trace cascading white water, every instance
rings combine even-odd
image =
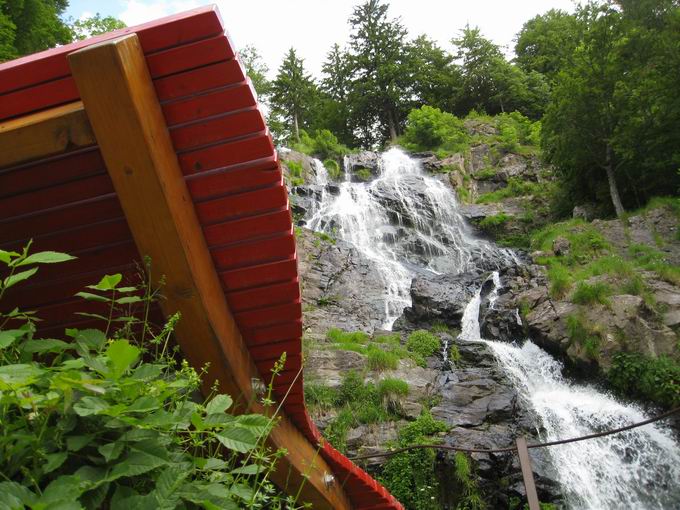
[[[314,163],[317,172],[315,184],[323,187],[320,202],[306,219],[306,225],[312,229],[334,235],[354,245],[359,252],[372,261],[385,286],[385,314],[383,328],[390,329],[405,307],[410,306],[410,285],[416,270],[456,273],[470,269],[474,262],[486,259],[511,259],[512,254],[472,235],[459,212],[454,192],[439,180],[425,174],[417,161],[395,148],[382,154],[379,166],[379,175],[370,182],[351,182],[351,158],[345,158],[345,180],[339,186],[339,192],[332,194],[325,190],[328,183],[328,173],[319,160]]]
[[[620,508],[642,510],[680,508],[680,446],[660,424],[652,424],[614,435],[547,448],[563,489],[568,507],[575,510],[600,510]],[[528,339],[521,347],[507,343],[481,340],[479,321],[481,287],[465,308],[461,338],[465,341],[477,341],[487,344],[515,385],[520,395],[535,412],[540,421],[540,438],[549,441],[578,437],[620,427],[648,419],[647,415],[636,406],[622,403],[590,386],[571,384],[562,377],[562,365]],[[500,285],[498,274],[493,274],[494,285],[490,299],[497,293]]]

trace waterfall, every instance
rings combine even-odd
[[[410,284],[417,271],[459,273],[471,269],[485,261],[498,267],[501,260],[507,261],[514,257],[510,251],[500,249],[488,242],[474,237],[458,211],[455,193],[439,179],[426,175],[419,163],[398,149],[394,148],[382,154],[378,163],[378,175],[367,183],[353,180],[351,156],[346,157],[344,163],[345,178],[334,194],[328,191],[328,174],[320,161],[315,161],[316,177],[315,185],[322,187],[321,198],[306,219],[306,227],[333,235],[351,244],[363,255],[371,261],[384,283],[384,328],[390,329],[405,307],[410,306]]]
[[[548,453],[557,471],[569,509],[585,510],[622,508],[640,510],[680,508],[680,446],[660,424],[656,423],[613,435],[569,444],[548,447]],[[513,382],[521,397],[536,414],[539,421],[539,436],[543,442],[582,436],[621,427],[649,419],[647,415],[635,405],[625,404],[590,386],[571,384],[562,377],[562,365],[528,339],[521,347],[513,344],[482,340],[480,334],[479,317],[481,286],[465,308],[461,340],[482,342],[489,346],[499,363]],[[489,296],[490,303],[500,287],[499,274],[493,273],[494,288]]]

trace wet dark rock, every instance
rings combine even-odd
[[[412,306],[406,308],[395,326],[405,329],[414,329],[417,325],[422,327],[439,322],[443,323],[453,328],[459,328],[465,307],[480,285],[480,273],[469,273],[457,275],[437,275],[424,273],[415,277],[411,286]]]

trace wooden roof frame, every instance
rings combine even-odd
[[[324,441],[304,408],[301,392],[301,356],[299,340],[282,342],[276,339],[301,334],[299,288],[297,301],[267,308],[265,312],[278,318],[269,325],[259,309],[241,309],[240,300],[259,304],[263,296],[252,290],[239,291],[238,282],[253,278],[251,272],[234,270],[231,281],[215,268],[220,259],[206,241],[224,242],[257,227],[246,219],[230,223],[231,231],[211,231],[210,220],[215,211],[233,206],[221,199],[196,205],[196,195],[210,197],[225,185],[222,170],[201,173],[215,177],[208,183],[187,176],[187,168],[198,173],[210,158],[229,166],[234,152],[253,161],[244,167],[238,161],[230,166],[230,178],[276,184],[259,192],[257,200],[284,200],[281,211],[268,214],[265,227],[292,230],[290,215],[277,160],[257,159],[263,140],[272,145],[257,106],[213,118],[203,92],[192,94],[193,110],[202,111],[207,120],[195,123],[176,90],[191,91],[194,83],[184,78],[179,61],[199,58],[198,65],[220,66],[220,76],[231,73],[238,78],[242,71],[215,8],[203,8],[0,65],[0,187],[4,181],[21,192],[21,185],[15,185],[14,171],[29,165],[98,148],[138,253],[152,257],[154,279],[165,276],[163,311],[166,317],[178,311],[183,315],[175,331],[183,353],[194,367],[209,367],[203,382],[206,391],[218,380],[220,390],[239,398],[238,412],[271,413],[259,403],[255,388],[275,359],[271,355],[256,363],[254,357],[265,348],[297,360],[275,390],[278,397],[295,388],[268,440],[271,448],[287,450],[272,478],[282,488],[319,508],[400,509],[401,505],[381,486]],[[0,221],[0,247],[10,239],[16,223]],[[240,86],[215,89],[215,94],[246,95]],[[289,292],[293,284],[297,286],[296,266],[292,283],[278,284],[276,292]],[[242,137],[244,126],[251,130],[265,129],[264,135]],[[232,261],[248,255],[248,250],[222,255]],[[35,225],[30,213],[18,215],[24,225]],[[207,147],[198,159],[190,150],[196,146]],[[246,202],[253,199],[245,192],[232,200]],[[275,270],[289,273],[290,264],[277,264]],[[277,241],[264,249],[281,250],[281,241]],[[274,270],[266,265],[257,267],[261,273]],[[170,107],[161,104],[160,98],[172,99]],[[168,130],[169,123],[179,124],[181,129]],[[233,284],[234,290],[226,295],[224,289]],[[184,45],[177,46],[178,32]],[[172,26],[176,31],[157,29]],[[0,215],[3,200],[0,188]]]

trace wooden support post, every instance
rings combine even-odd
[[[176,328],[176,335],[185,356],[194,367],[199,368],[209,365],[203,388],[207,389],[218,379],[222,391],[241,399],[240,412],[269,413],[259,403],[252,386],[252,380],[259,380],[259,375],[230,311],[179,166],[137,36],[131,35],[87,47],[69,55],[71,70],[104,159],[140,254],[150,256],[152,260],[152,282],[165,275],[164,299],[160,302],[166,316],[178,311],[183,315]],[[339,484],[327,485],[325,478],[332,470],[318,454],[317,447],[308,442],[285,415],[269,436],[269,446],[274,449],[285,448],[289,453],[281,460],[273,478],[280,487],[295,495],[301,486],[301,499],[320,509],[348,509],[351,505]]]
[[[526,491],[529,510],[540,510],[540,505],[536,489],[531,462],[525,437],[519,437],[516,441],[519,459]]]
[[[61,153],[68,150],[94,145],[96,141],[83,107],[79,101],[0,123],[0,168]]]

